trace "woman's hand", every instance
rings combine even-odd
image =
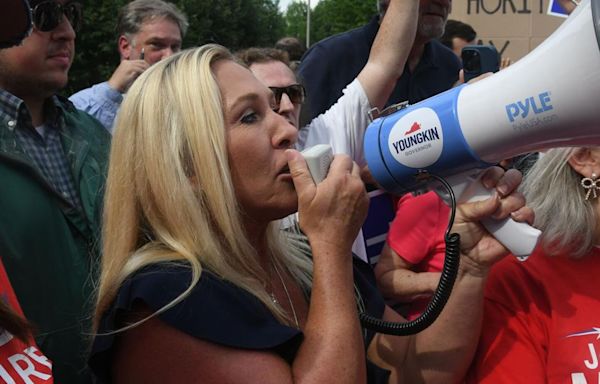
[[[303,329],[303,341],[292,367],[295,382],[325,382],[332,377],[343,383],[366,383],[366,371],[364,346],[354,294],[351,251],[352,245],[366,216],[368,200],[358,166],[346,155],[335,155],[326,177],[320,184],[315,185],[302,155],[297,150],[286,150],[288,163],[298,197],[299,225],[309,239],[313,258],[313,280],[307,320]]]
[[[366,217],[368,206],[368,199],[364,185],[360,177],[360,168],[346,155],[335,155],[326,178],[319,184],[315,185],[304,159],[298,151],[289,149],[286,153],[290,170],[298,196],[298,206],[300,226],[311,242],[328,242],[349,251]]]
[[[532,223],[534,216],[533,211],[525,205],[525,198],[515,190],[520,183],[522,178],[521,173],[514,169],[505,172],[499,167],[493,167],[485,171],[481,178],[481,182],[488,188],[494,188],[494,195],[489,199],[477,202],[460,204],[457,207],[457,213],[452,231],[461,234],[461,272],[482,276],[486,275],[491,266],[510,252],[489,233],[478,221],[488,216],[497,219],[503,219],[510,216],[516,221]]]

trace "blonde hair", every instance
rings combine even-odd
[[[535,221],[534,225],[542,231],[542,243],[546,252],[551,255],[566,253],[575,258],[583,256],[591,250],[595,243],[595,233],[598,221],[591,201],[585,201],[585,192],[580,184],[582,177],[568,163],[569,158],[577,152],[586,148],[559,148],[551,149],[544,153],[526,174],[520,188],[524,194],[528,205],[535,211]]]
[[[110,306],[125,279],[149,264],[186,261],[192,270],[192,282],[185,292],[153,315],[164,311],[184,299],[198,282],[204,268],[253,294],[268,307],[281,322],[292,324],[283,309],[272,301],[265,288],[267,274],[262,268],[254,248],[243,227],[229,168],[222,100],[219,88],[212,72],[212,65],[219,60],[233,60],[231,53],[223,47],[212,44],[181,52],[156,64],[142,74],[130,88],[118,115],[111,152],[105,200],[102,267],[94,322],[96,327],[101,317]],[[303,287],[309,287],[312,263],[306,256],[307,246],[297,234],[281,231],[279,221],[269,224],[267,241],[278,268],[286,268]]]

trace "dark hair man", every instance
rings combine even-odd
[[[462,50],[465,46],[475,44],[477,35],[475,30],[470,25],[457,20],[448,19],[444,33],[440,38],[440,42],[452,50],[459,57],[461,57]]]
[[[32,0],[31,4],[34,28],[19,46],[0,51],[0,181],[0,253],[26,318],[36,326],[39,336],[35,339],[41,350],[53,363],[54,378],[57,383],[88,383],[92,381],[86,371],[86,335],[89,331],[93,270],[99,253],[97,248],[102,195],[109,148],[110,136],[95,119],[73,107],[69,101],[56,95],[67,83],[75,47],[75,34],[82,22],[81,3],[69,0]]]

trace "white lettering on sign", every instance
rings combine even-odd
[[[0,383],[13,384],[17,384],[13,378],[20,377],[25,384],[33,384],[41,381],[49,381],[51,378],[50,371],[51,373],[52,363],[35,347],[31,346],[22,351],[24,353],[15,353],[7,358],[8,364],[4,361],[4,365],[0,364]],[[49,368],[47,372],[41,372],[36,370],[35,362]],[[35,378],[39,379],[34,382],[31,378]],[[12,377],[9,371],[13,372]]]

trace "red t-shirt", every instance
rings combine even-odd
[[[478,351],[466,383],[507,383],[590,384],[599,382],[600,374],[600,286],[597,280],[600,276],[600,250],[596,248],[582,259],[570,259],[564,256],[552,257],[544,255],[541,249],[537,249],[526,262],[520,262],[510,255],[492,268],[486,287],[483,329]]]
[[[390,227],[387,238],[388,245],[401,257],[407,262],[414,266],[413,272],[440,272],[443,268],[445,249],[444,235],[448,225],[450,209],[435,192],[429,192],[416,196],[407,193],[398,201],[396,216]],[[425,309],[430,299],[418,299],[411,303],[407,317],[412,320]]]
[[[0,383],[7,383],[14,384],[23,383],[53,383],[52,370],[52,364],[38,349],[33,340],[26,343],[15,337],[7,331],[0,328]],[[3,265],[0,260],[0,294],[2,299],[18,314],[23,315],[23,314],[7,276]]]

